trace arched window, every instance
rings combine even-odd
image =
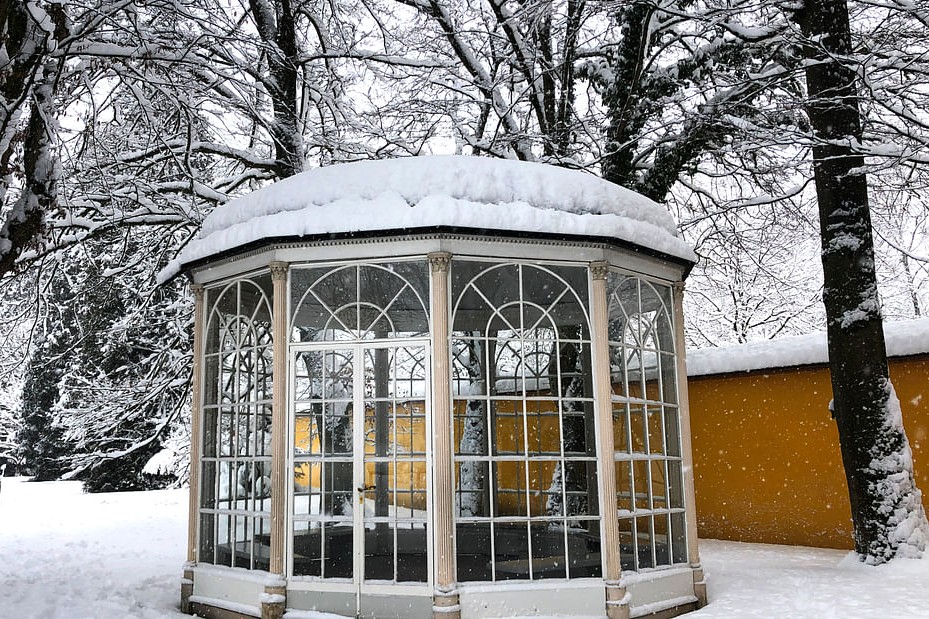
[[[306,269],[296,268],[291,271],[293,364],[292,371],[293,500],[291,518],[292,574],[300,578],[419,583],[428,581],[427,518],[427,404],[429,395],[428,306],[429,279],[426,260],[377,264],[355,264]],[[357,569],[356,555],[361,557],[364,569]],[[359,475],[364,479],[360,491],[355,482]]]
[[[199,548],[199,562],[252,569],[268,569],[268,552],[270,517],[272,358],[271,282],[269,274],[262,274],[206,290],[208,313],[206,326]]]
[[[428,298],[428,273],[425,260],[379,264],[356,264],[325,268],[293,269],[291,276],[292,304],[291,341],[296,342],[357,340],[407,337],[429,333],[429,323],[426,302]]]
[[[671,288],[638,278],[611,272],[608,279],[609,327],[611,378],[614,390],[613,415],[617,493],[622,569],[637,570],[687,562],[681,443],[677,390]]]
[[[589,317],[587,268],[582,267],[503,264],[458,260],[452,262],[452,349],[453,360],[456,522],[458,580],[480,581],[600,576],[601,567]]]

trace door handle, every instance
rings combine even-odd
[[[365,499],[364,493],[369,490],[374,490],[376,485],[364,485],[357,488],[358,494],[358,498],[359,504],[363,504]]]

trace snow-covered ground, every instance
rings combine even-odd
[[[186,531],[186,490],[92,495],[82,494],[78,482],[28,483],[19,478],[6,478],[0,491],[0,619],[113,619],[183,617],[177,610]],[[929,560],[903,560],[876,569],[860,565],[841,551],[793,547],[734,543],[708,540],[701,543],[701,553],[708,576],[710,605],[689,617],[737,619],[780,617],[798,618],[889,619],[929,618]]]

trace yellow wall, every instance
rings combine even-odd
[[[836,428],[827,407],[832,396],[828,368],[819,366],[689,378],[689,387],[699,536],[707,538],[852,549],[850,511]],[[923,492],[923,502],[929,509],[929,356],[892,359],[890,363],[891,377],[902,406],[905,426],[914,455],[917,483]]]
[[[392,462],[388,467],[388,476],[397,483],[391,484],[391,490],[397,491],[397,506],[426,509],[426,498],[427,476],[425,456],[414,456],[412,461],[399,461],[396,465],[396,476]],[[425,420],[421,417],[405,417],[409,412],[407,408],[401,405],[390,431],[396,434],[396,439],[399,445],[412,445],[417,452],[424,454],[426,449]],[[319,454],[320,447],[318,435],[313,428],[313,419],[309,416],[299,416],[295,423],[295,444],[301,448],[310,450],[314,454]],[[321,484],[321,470],[319,464],[299,463],[294,466],[294,484],[303,489],[311,486],[318,489]],[[365,485],[373,486],[375,482],[375,470],[374,463],[368,461],[365,468]],[[367,454],[375,454],[375,446],[372,439],[365,442],[365,450]],[[373,437],[374,425],[372,420],[366,418],[366,434]]]
[[[530,505],[526,505],[526,484],[524,464],[520,462],[499,462],[498,483],[499,492],[495,509],[499,515],[526,515],[527,506],[536,515],[544,512],[547,495],[541,494],[550,487],[555,467],[555,462],[533,462],[529,469]],[[554,401],[535,402],[535,413],[528,416],[527,425],[531,448],[558,453],[560,435],[558,425],[559,420]],[[517,401],[498,399],[495,403],[497,447],[502,451],[523,452],[524,430],[522,416],[515,413]],[[426,469],[424,463],[418,462],[412,464],[400,462],[392,489],[398,491],[397,502],[399,506],[410,507],[425,509],[425,493],[418,493],[426,488]],[[426,448],[425,422],[421,416],[411,422],[405,415],[409,411],[402,405],[398,408],[395,428],[399,444],[412,444],[414,449],[424,453]],[[296,419],[295,434],[296,444],[315,453],[319,452],[318,435],[311,429],[312,417],[302,416]],[[303,489],[309,485],[320,488],[320,466],[304,463],[294,466],[294,483]],[[459,444],[463,427],[464,401],[456,401],[455,446]],[[374,485],[374,464],[368,463],[365,474],[365,485]],[[372,441],[366,441],[366,453],[373,454],[375,449]],[[369,421],[367,429],[369,436],[373,433],[373,423]],[[393,480],[393,464],[388,474]]]

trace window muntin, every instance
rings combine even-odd
[[[611,378],[613,389],[613,423],[617,493],[622,569],[638,570],[687,562],[681,446],[671,288],[612,271],[607,279]]]
[[[270,274],[260,274],[206,290],[205,302],[208,312],[205,336],[203,416],[198,557],[199,562],[251,569],[269,569],[272,374],[273,362],[271,283]]]
[[[586,268],[456,260],[451,264],[453,311],[451,345],[453,360],[456,527],[458,581],[598,577],[601,572],[593,396]]]
[[[353,264],[337,266],[291,269],[291,342],[336,341],[412,337],[420,336],[429,332],[427,305],[429,286],[428,264],[423,260],[374,264]]]

